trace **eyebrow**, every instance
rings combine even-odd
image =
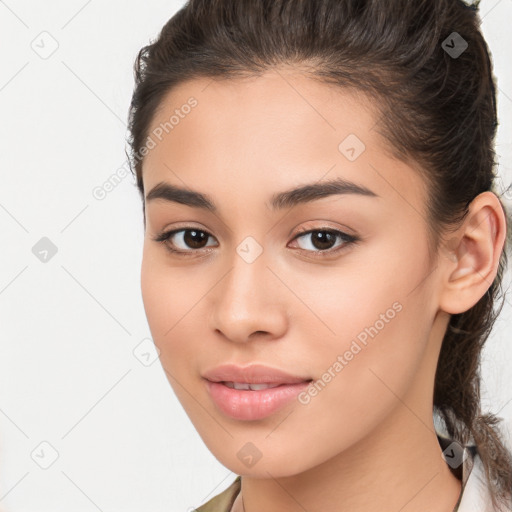
[[[296,188],[273,194],[269,204],[272,210],[279,210],[292,207],[299,204],[306,203],[334,195],[354,194],[372,197],[381,197],[374,192],[366,187],[344,179],[345,178],[336,178],[328,181],[319,182],[302,185]],[[166,182],[159,182],[146,196],[146,202],[157,200],[162,200],[170,202],[174,202],[188,206],[207,210],[213,212],[217,212],[217,207],[214,202],[208,195],[189,189],[181,188]]]

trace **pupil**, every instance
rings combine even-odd
[[[316,248],[321,249],[329,249],[332,243],[335,238],[334,234],[324,231],[318,231],[317,233],[316,231],[316,236],[313,236],[313,243]],[[315,242],[319,242],[320,246],[319,247],[317,243]],[[325,246],[326,243],[328,247]]]
[[[184,233],[184,238],[187,245],[193,248],[201,248],[201,242],[207,240],[206,233],[199,231],[193,230],[189,230]]]

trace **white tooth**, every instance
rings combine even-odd
[[[250,389],[253,390],[260,390],[272,388],[279,386],[279,384],[273,384],[275,385],[267,384],[250,384]]]
[[[250,385],[246,383],[233,383],[234,385],[234,389],[241,390],[248,390],[250,389]]]
[[[281,384],[265,384],[267,383],[259,384],[238,383],[226,381],[223,384],[232,389],[243,390],[261,390],[277,387]]]

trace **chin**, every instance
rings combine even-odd
[[[298,456],[296,447],[290,446],[288,450],[282,444],[279,451],[269,447],[263,447],[263,441],[252,443],[246,435],[243,440],[239,441],[235,438],[230,438],[231,444],[225,443],[221,446],[207,445],[208,449],[222,465],[238,475],[254,478],[279,478],[292,476],[307,470],[315,465],[314,461],[308,460]]]

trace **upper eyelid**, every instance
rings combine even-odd
[[[321,226],[314,228],[299,228],[293,236],[295,238],[299,236],[313,232],[322,231],[328,231],[335,232],[341,234],[351,235],[348,233],[339,229],[327,226]],[[200,228],[193,226],[186,226],[168,230],[163,230],[162,233],[167,233],[171,236],[183,231],[189,231],[196,230],[207,234],[212,237],[217,238],[211,232],[205,229]]]

